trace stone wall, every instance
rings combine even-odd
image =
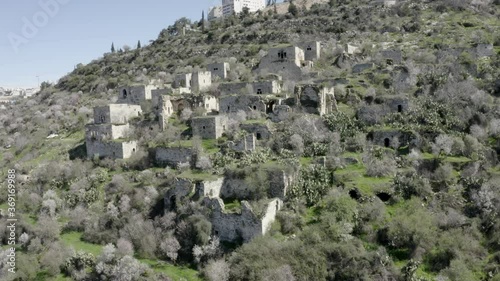
[[[403,60],[403,58],[402,51],[393,49],[394,50],[382,50],[380,53],[381,57],[387,60],[388,62],[389,60],[393,63],[391,64],[401,64]]]
[[[180,165],[186,164],[192,166],[196,157],[196,153],[192,148],[184,147],[157,147],[155,153],[155,160],[157,165],[164,166],[168,166],[176,168]]]
[[[219,198],[224,180],[222,177],[215,180],[207,180],[199,182],[196,183],[196,194],[200,197]]]
[[[204,96],[204,107],[207,113],[216,112],[220,111],[219,110],[219,101],[216,97],[208,95]]]
[[[223,80],[227,79],[228,71],[230,70],[230,66],[229,63],[224,62],[222,63],[214,63],[210,64],[207,66],[207,70],[211,72],[212,76],[212,79],[214,79],[217,77],[218,77]]]
[[[404,112],[408,111],[410,104],[410,102],[408,98],[403,96],[384,96],[386,97],[381,97],[381,98],[387,106],[390,112],[394,113],[399,112]]]
[[[253,123],[249,123],[247,124],[240,124],[240,129],[241,129],[247,132],[255,135],[257,140],[268,140],[270,139],[272,135],[272,131],[268,124],[264,123],[264,124]]]
[[[170,88],[165,88],[163,89],[155,89],[151,91],[152,95],[152,99],[151,97],[152,102],[152,106],[157,109],[159,108],[160,102],[160,97],[163,96],[168,96],[173,94],[173,90]]]
[[[357,64],[352,67],[352,73],[357,74],[369,69],[373,69],[374,67],[374,63],[363,63],[361,64]]]
[[[227,113],[236,112],[240,110],[247,112],[253,111],[257,111],[266,112],[266,105],[261,96],[253,95],[233,95],[227,96],[220,97],[219,102],[219,113]]]
[[[195,189],[195,184],[191,181],[187,179],[176,178],[172,188],[167,191],[164,197],[164,201],[165,209],[170,210],[176,210],[179,205],[188,195],[192,194]]]
[[[345,50],[346,53],[350,55],[359,54],[361,53],[361,50],[359,46],[356,46],[351,44],[347,44]]]
[[[219,84],[218,88],[219,92],[223,95],[247,94],[249,94],[254,90],[250,88],[250,83],[243,82],[240,82],[236,83],[223,83]]]
[[[276,105],[273,110],[273,114],[270,114],[270,117],[273,122],[280,122],[284,121],[288,119],[292,110],[289,105]]]
[[[203,71],[205,72],[196,72],[192,74],[192,85],[191,87],[193,91],[198,92],[202,92],[207,90],[210,88],[212,81],[211,72],[207,71]]]
[[[142,114],[142,110],[139,105],[119,104],[109,104],[111,105],[96,107],[94,109],[94,124],[126,124],[129,120]]]
[[[214,116],[198,117],[192,118],[191,123],[192,131],[194,136],[199,136],[204,139],[216,139],[220,138],[225,131],[227,126],[228,121],[226,116],[220,115],[216,115],[218,116]]]
[[[234,213],[226,212],[224,204],[222,200],[217,198],[213,199],[206,198],[203,203],[211,209],[212,234],[216,236],[222,241],[238,242],[236,241],[248,242],[258,236],[265,235],[270,229],[271,224],[274,222],[277,212],[281,209],[283,202],[278,199],[271,200],[267,203],[263,213],[261,216],[256,215],[250,204],[246,201],[241,201],[241,213]]]
[[[85,135],[87,141],[98,141],[115,140],[121,138],[125,138],[129,134],[130,128],[129,123],[123,125],[103,124],[90,124],[86,125],[86,131]]]
[[[152,100],[152,91],[156,87],[152,85],[139,85],[137,86],[120,87],[119,92],[119,97],[116,103],[123,104],[131,104],[140,105],[140,103],[146,100]]]
[[[295,96],[296,104],[303,112],[311,114],[317,114],[321,115],[328,114],[336,110],[336,102],[334,92],[334,88],[326,87],[310,84],[303,84],[295,86]]]
[[[175,114],[175,111],[172,103],[169,97],[165,96],[160,96],[159,99],[159,107],[157,111],[157,115],[159,120],[159,125],[161,130],[164,131],[168,123],[168,119],[173,115]]]
[[[192,74],[190,73],[186,73],[188,74],[177,74],[174,79],[174,81],[172,85],[175,88],[191,88],[192,84]]]
[[[281,84],[280,82],[276,80],[271,80],[273,81],[258,81],[251,83],[253,94],[262,95],[262,94],[267,95],[273,95],[281,93]]]
[[[367,134],[367,140],[371,142],[376,145],[386,147],[395,147],[393,146],[400,147],[405,146],[414,147],[418,145],[419,139],[416,134],[410,131],[403,131],[395,129],[387,129],[385,130],[376,130],[372,131]]]
[[[256,138],[254,134],[248,134],[246,135],[240,139],[233,142],[228,142],[229,149],[240,152],[253,151],[256,149]]]
[[[297,174],[291,173],[287,173],[282,170],[269,170],[268,175],[270,186],[268,193],[270,197],[274,197],[278,198],[285,199],[289,190],[297,176]]]
[[[86,145],[87,153],[88,157],[93,157],[97,156],[102,157],[118,159],[126,159],[131,157],[137,150],[137,145],[136,141],[124,142],[119,142],[111,141],[107,142],[95,141],[89,140],[91,141],[86,141]]]
[[[284,47],[271,48],[266,56],[262,58],[256,71],[263,73],[272,73],[280,75],[286,79],[299,80],[302,78],[302,69],[303,63],[305,59],[304,51],[298,47],[292,46]]]

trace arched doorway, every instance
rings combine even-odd
[[[384,141],[384,145],[385,147],[389,147],[390,145],[390,139],[389,138],[385,138]]]

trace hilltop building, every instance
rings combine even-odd
[[[250,13],[251,12],[256,12],[261,9],[265,8],[265,1],[263,0],[223,0],[222,3],[223,16],[229,16],[233,14],[237,14],[242,12],[244,8],[248,8]]]

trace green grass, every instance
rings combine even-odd
[[[67,246],[72,247],[77,251],[85,251],[85,252],[93,254],[95,256],[97,256],[101,254],[103,246],[90,243],[81,240],[82,234],[83,233],[77,232],[68,232],[70,233],[65,233],[60,236],[63,243]]]
[[[238,200],[233,200],[226,203],[227,202],[223,202],[225,203],[225,211],[230,212],[239,212],[241,209],[241,202]]]
[[[209,173],[206,173],[193,170],[189,170],[185,171],[179,175],[178,174],[178,178],[182,178],[194,181],[198,181],[211,180],[209,181],[215,180],[218,178],[217,176]]]
[[[300,160],[300,164],[304,166],[310,165],[312,163],[313,159],[312,157],[301,157]]]
[[[154,271],[158,273],[162,273],[166,275],[170,278],[175,281],[200,281],[202,280],[199,276],[198,271],[190,268],[172,265],[165,262],[153,260],[145,259],[139,259],[139,261],[150,266]]]

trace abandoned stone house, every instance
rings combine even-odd
[[[314,41],[310,42],[305,42],[298,44],[300,48],[304,51],[304,57],[306,61],[314,61],[320,59],[321,55],[321,43],[317,41]]]
[[[230,67],[229,63],[225,62],[221,63],[214,63],[210,64],[207,66],[207,70],[211,72],[212,75],[212,79],[214,79],[217,77],[218,77],[223,80],[227,79],[228,73],[229,70],[230,72]]]
[[[235,151],[239,152],[254,151],[256,148],[256,136],[253,134],[246,134],[239,139],[233,141],[229,141],[228,144],[228,148]]]
[[[383,96],[380,98],[385,105],[386,105],[391,113],[399,113],[408,111],[410,105],[410,101],[408,97],[402,96]]]
[[[192,85],[191,87],[192,91],[197,92],[203,92],[209,89],[212,83],[212,76],[210,71],[205,71],[201,72],[196,72],[192,74]]]
[[[152,92],[156,87],[152,85],[138,85],[134,86],[123,87],[119,88],[119,97],[116,103],[123,104],[133,104],[138,105],[142,102],[146,100],[152,100]]]
[[[141,106],[137,105],[123,104],[110,104],[110,105],[95,107],[94,110],[94,124],[124,124],[128,123],[130,119],[140,116],[142,112]]]
[[[190,89],[192,85],[192,73],[189,73],[185,74],[177,74],[174,79],[174,81],[172,85],[173,88],[186,88]]]
[[[311,84],[301,84],[295,86],[295,100],[297,108],[306,113],[323,115],[331,113],[336,111],[336,102],[334,92],[334,88]]]
[[[126,141],[122,142],[114,141],[99,141],[86,141],[86,145],[87,153],[88,157],[101,157],[119,159],[126,159],[132,157],[137,150],[138,145],[136,141]]]
[[[291,80],[300,80],[303,75],[303,69],[309,69],[313,62],[306,61],[304,52],[301,48],[294,46],[286,46],[282,47],[271,48],[266,56],[263,57],[255,71],[262,73],[274,73]]]
[[[223,115],[218,115],[214,116],[210,116],[198,117],[192,118],[191,123],[192,130],[193,136],[199,136],[203,139],[216,139],[220,138],[225,131],[226,131],[228,120],[227,116]]]
[[[273,130],[270,125],[266,122],[262,123],[244,123],[240,124],[240,129],[255,135],[257,140],[269,140],[273,134]]]
[[[281,93],[282,85],[281,81],[277,80],[268,80],[266,81],[257,81],[248,83],[244,82],[232,83],[224,83],[220,84],[218,88],[219,92],[223,95],[245,94],[264,95],[275,95]]]
[[[270,229],[271,225],[275,220],[278,211],[282,208],[283,202],[277,198],[269,200],[261,214],[257,214],[253,209],[251,205],[246,201],[241,201],[241,213],[233,213],[225,210],[224,202],[219,198],[205,198],[204,203],[211,211],[210,219],[212,223],[212,234],[216,236],[222,241],[226,241],[235,242],[239,241],[244,242],[248,242],[258,236],[265,235]]]
[[[403,131],[396,129],[382,129],[378,130],[373,130],[367,134],[367,141],[369,141],[376,145],[384,147],[388,147],[397,148],[407,146],[410,148],[414,147],[418,145],[419,139],[413,132],[409,131]]]
[[[168,119],[175,113],[173,105],[169,97],[167,96],[160,96],[159,99],[159,104],[156,108],[156,116],[157,114],[160,130],[164,131],[166,128],[167,123],[168,125]]]
[[[223,96],[219,98],[219,112],[225,114],[242,110],[243,111],[248,112],[253,110],[254,111],[266,112],[267,107],[262,96],[256,95],[226,95],[228,96]]]
[[[134,141],[118,141],[119,139],[126,138],[130,130],[128,122],[129,119],[140,115],[142,111],[140,105],[118,104],[111,104],[111,105],[94,108],[94,123],[86,126],[86,148],[88,157],[107,157],[119,159],[123,159],[130,158],[137,150],[137,143]]]
[[[86,131],[85,135],[87,141],[104,141],[115,140],[127,137],[130,131],[130,127],[128,123],[126,124],[115,125],[113,124],[90,124],[86,125]]]
[[[193,166],[194,162],[196,158],[196,151],[191,147],[174,146],[170,147],[157,147],[155,151],[155,160],[156,164],[163,167],[166,166],[177,168],[182,165],[186,165],[190,167]]]

